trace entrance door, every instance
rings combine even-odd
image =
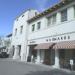
[[[28,58],[27,59],[28,62],[35,62],[37,55],[37,51],[33,49],[35,48],[34,47],[37,45],[30,45]],[[32,57],[33,57],[33,58],[32,59]]]
[[[20,56],[21,52],[21,45],[18,45],[19,49],[18,54],[21,59],[21,54]]]
[[[50,52],[51,54],[50,50],[45,50],[45,55],[44,60],[44,64],[50,65]]]
[[[60,51],[59,49],[59,56],[60,62],[59,60],[60,66],[62,69],[66,63],[65,62],[65,50],[61,49]]]

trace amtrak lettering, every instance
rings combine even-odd
[[[48,41],[58,41],[65,40],[69,40],[70,38],[70,36],[60,36],[62,37],[58,36],[60,37],[55,37],[47,39],[45,40]]]

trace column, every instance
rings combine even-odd
[[[27,45],[26,54],[26,59],[25,57],[27,63],[27,59],[29,55],[29,51],[30,47],[28,46]]]
[[[40,63],[43,63],[44,61],[44,50],[41,50],[40,59]]]
[[[15,46],[15,50],[14,54],[13,59],[18,59],[19,57],[19,56],[18,54],[19,50],[18,46]]]
[[[21,61],[23,61],[27,62],[27,59],[29,50],[29,46],[27,46],[24,44],[23,43],[21,50]]]
[[[40,50],[37,50],[37,58],[36,63],[40,63]]]
[[[56,68],[60,68],[59,59],[59,51],[57,50],[55,50],[55,63],[53,67]]]

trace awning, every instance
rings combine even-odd
[[[39,49],[48,49],[52,47],[54,43],[44,43],[43,44],[39,44],[33,48],[36,49],[38,50]]]
[[[56,43],[53,47],[53,49],[75,49],[75,40],[73,41],[68,41],[60,42]]]

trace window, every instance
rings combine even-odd
[[[21,16],[24,17],[24,15]]]
[[[16,20],[18,21],[18,17]]]
[[[37,30],[39,30],[41,26],[41,22],[38,22],[37,25]]]
[[[56,14],[54,14],[52,18],[52,24],[55,24],[56,22]]]
[[[75,16],[75,4],[74,6],[74,18]]]
[[[52,25],[51,24],[51,17],[49,17],[48,20],[48,26]]]
[[[67,21],[67,9],[66,9],[62,11],[61,12],[61,22]]]
[[[15,29],[15,36],[17,33],[17,29]]]
[[[37,12],[35,12],[35,17],[37,14]]]
[[[33,24],[32,27],[32,31],[36,30],[35,29],[35,24]]]
[[[56,14],[55,14],[50,17],[48,17],[48,26],[49,26],[56,23]]]
[[[24,26],[21,26],[20,28],[20,32],[22,35],[23,27]]]

